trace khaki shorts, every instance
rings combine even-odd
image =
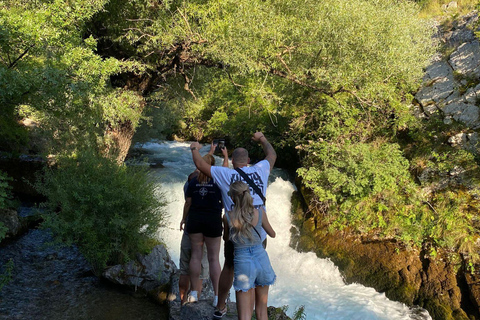
[[[189,236],[184,233],[181,240],[180,259],[180,275],[189,275],[189,264],[191,256],[191,244]],[[200,279],[209,279],[209,267],[206,247],[204,243],[203,250],[203,255],[201,263]]]

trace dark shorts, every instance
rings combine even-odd
[[[207,237],[215,238],[222,236],[223,228],[221,216],[197,215],[190,215],[188,219],[186,226],[186,230],[188,234],[200,233]]]
[[[234,245],[232,241],[229,240],[224,243],[224,249],[225,265],[232,268],[234,267]],[[266,249],[267,243],[267,237],[262,243],[264,249]]]

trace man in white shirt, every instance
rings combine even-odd
[[[261,132],[257,132],[253,135],[252,140],[261,144],[265,154],[265,159],[252,166],[248,167],[249,159],[247,150],[243,148],[238,148],[233,151],[232,156],[232,161],[233,169],[222,167],[211,166],[203,160],[199,152],[201,145],[197,142],[192,143],[190,147],[192,154],[193,160],[197,168],[206,175],[212,178],[219,187],[221,191],[225,210],[230,211],[233,206],[233,201],[228,195],[230,184],[236,181],[241,180],[246,182],[234,168],[240,168],[258,187],[265,197],[269,174],[273,167],[277,157],[276,152],[266,138]],[[233,266],[233,245],[229,239],[225,239],[225,263],[220,276],[219,292],[217,308],[214,315],[214,319],[221,319],[226,312],[226,299],[233,282],[234,273]],[[262,207],[265,213],[264,203],[261,197],[250,187],[250,192],[253,198],[253,204],[257,207]],[[266,239],[266,232],[262,229],[261,236],[262,240]],[[267,302],[256,301],[256,306]],[[257,314],[257,319],[263,318],[263,315]]]

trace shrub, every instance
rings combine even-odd
[[[0,209],[9,207],[11,204],[11,188],[8,182],[10,179],[4,172],[0,171]]]
[[[59,159],[57,169],[47,168],[41,181],[37,185],[38,190],[47,197],[47,201],[44,205],[47,209],[43,226],[52,230],[57,239],[70,244],[76,244],[93,267],[96,273],[101,272],[106,265],[122,263],[130,259],[138,252],[146,253],[151,247],[151,241],[160,226],[164,216],[162,209],[163,204],[159,199],[154,183],[150,180],[145,169],[116,164],[115,160],[102,157],[86,151],[75,158],[65,158]]]

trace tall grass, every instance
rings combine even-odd
[[[455,1],[457,5],[456,7],[449,5],[447,9],[446,6],[453,1],[449,0],[422,0],[418,2],[421,7],[420,17],[427,19],[432,18],[447,17],[453,15],[463,15],[468,13],[476,9],[478,10],[479,3],[478,0],[459,0]]]

